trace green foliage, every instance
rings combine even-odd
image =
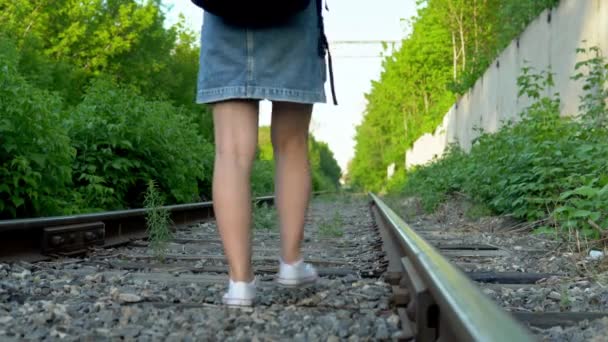
[[[583,120],[589,129],[601,129],[608,128],[608,116],[606,104],[606,99],[608,99],[608,87],[605,86],[608,84],[608,64],[602,54],[601,50],[597,47],[592,47],[588,49],[582,48],[577,49],[578,54],[592,54],[591,58],[582,61],[576,64],[575,69],[577,73],[573,77],[574,80],[583,80],[583,86],[584,94],[581,98],[581,103],[579,109],[583,116]]]
[[[67,123],[72,141],[77,151],[74,167],[74,182],[84,208],[89,210],[131,207],[140,207],[142,202],[140,196],[145,190],[149,179],[156,180],[162,192],[168,194],[168,201],[172,203],[194,201],[199,197],[199,184],[209,181],[212,166],[212,147],[197,133],[190,120],[176,108],[166,102],[148,101],[128,90],[117,86],[108,80],[99,79],[92,84],[83,100],[75,109]]]
[[[460,190],[468,175],[465,172],[466,161],[467,155],[454,144],[448,148],[443,157],[423,167],[419,166],[413,169],[408,171],[407,181],[404,190],[405,194],[420,196],[422,206],[426,211],[432,212],[443,202],[447,199],[447,195],[456,191]]]
[[[0,40],[2,68],[2,90],[0,94],[2,155],[3,174],[10,175],[11,180],[3,181],[0,209],[0,217],[23,217],[68,214],[90,211],[141,207],[147,179],[155,179],[172,202],[196,201],[210,193],[213,148],[203,136],[212,130],[208,110],[188,105],[173,106],[168,101],[150,100],[139,95],[134,84],[117,85],[112,76],[102,76],[95,80],[84,91],[81,84],[89,79],[85,72],[74,65],[72,59],[57,61],[39,51],[44,44],[34,31],[21,41],[11,38],[4,38],[3,26],[0,30]],[[186,51],[189,42],[183,44],[181,50]],[[176,104],[187,99],[170,101]]]
[[[309,159],[312,175],[312,185],[313,191],[335,191],[340,187],[339,182],[341,175],[341,170],[334,156],[327,143],[317,141],[311,134],[309,140]]]
[[[253,206],[253,213],[252,217],[254,229],[259,230],[267,230],[269,231],[278,229],[278,222],[277,215],[275,207],[266,203],[255,202]]]
[[[399,168],[388,181],[386,185],[386,191],[389,193],[393,192],[398,191],[404,187],[407,181],[407,173],[405,169],[401,168]]]
[[[63,103],[69,106],[76,104],[81,100],[83,93],[84,85],[87,79],[85,72],[73,64],[68,60],[55,60],[48,56],[40,53],[42,48],[40,40],[29,36],[28,38],[19,49],[19,58],[18,69],[20,74],[34,87],[54,92],[64,100]]]
[[[264,196],[268,196],[273,194],[274,190],[274,161],[255,159],[253,167],[251,177],[252,193],[254,197]]]
[[[258,144],[256,156],[253,167],[251,177],[252,193],[254,197],[273,195],[274,191],[274,178],[275,166],[273,158],[273,152],[270,134],[270,126],[259,127],[258,140]]]
[[[71,181],[71,165],[74,155],[66,130],[61,123],[61,99],[54,94],[34,88],[22,77],[17,72],[18,54],[13,44],[0,37],[0,218],[13,218],[27,215],[34,216],[47,215],[59,212],[64,204],[62,198]]]
[[[470,89],[504,47],[521,33],[525,26],[543,10],[556,4],[558,0],[418,0],[419,9],[417,17],[413,18],[412,34],[403,41],[400,48],[387,56],[383,62],[383,69],[379,82],[372,82],[372,90],[366,97],[368,102],[363,122],[357,127],[355,139],[355,155],[348,171],[349,182],[353,187],[366,190],[381,191],[396,186],[387,182],[387,167],[394,163],[398,174],[404,171],[405,153],[422,134],[433,132],[457,97]]]
[[[340,187],[339,182],[342,174],[341,169],[336,161],[334,156],[327,143],[321,142],[316,143],[316,148],[319,154],[319,169],[329,180],[331,184],[331,187],[320,188],[319,190],[335,190]]]
[[[271,138],[271,130],[270,126],[264,126],[259,128],[258,141],[258,159],[263,160],[272,161],[274,158],[274,153]]]
[[[341,175],[341,170],[334,156],[327,143],[317,141],[312,134],[309,137],[309,158],[311,169],[311,174],[313,191],[333,191],[339,188],[339,182]],[[259,129],[258,147],[256,159],[252,173],[252,179],[253,193],[259,195],[266,195],[271,194],[274,190],[274,154],[271,139],[271,128],[266,126]]]
[[[538,72],[526,67],[518,80],[520,95],[530,97],[534,102],[523,112],[520,122],[507,122],[499,132],[492,134],[484,133],[475,141],[469,155],[453,145],[444,157],[409,173],[405,193],[420,196],[425,210],[432,210],[450,194],[456,192],[464,193],[477,203],[483,203],[494,212],[511,215],[528,221],[543,222],[540,228],[555,227],[565,230],[580,229],[585,236],[600,237],[600,231],[608,228],[608,129],[604,124],[608,116],[606,105],[607,95],[598,96],[607,85],[605,74],[608,69],[602,57],[598,57],[596,49],[595,56],[580,63],[577,67],[578,72],[576,78],[583,80],[585,92],[581,109],[585,110],[578,119],[559,117],[559,98],[556,94],[550,97],[543,94],[553,86],[553,75],[548,71]],[[582,66],[587,66],[585,73],[581,71]]]
[[[170,218],[170,214],[168,210],[163,208],[164,200],[154,181],[149,181],[146,189],[144,203],[146,210],[146,222],[149,242],[155,256],[159,261],[164,261],[166,253],[167,246],[173,235],[170,227],[172,223]]]
[[[104,75],[123,85],[128,85],[150,98],[161,98],[180,106],[186,106],[195,113],[206,137],[211,137],[210,132],[211,125],[209,112],[205,107],[194,105],[199,57],[196,34],[187,28],[183,16],[174,27],[165,28],[161,1],[115,0],[111,1],[97,0],[86,1],[64,0],[50,1],[0,0],[0,32],[14,39],[21,55],[19,66],[20,73],[37,87],[58,92],[63,96],[68,104],[77,104],[92,78]],[[204,113],[204,119],[199,121],[200,113]]]
[[[65,0],[41,2],[0,0],[0,26],[13,37],[18,37],[18,44],[25,47],[29,42],[35,42],[39,51],[57,61],[67,60],[87,77],[94,77],[102,74],[111,75],[119,82],[130,84],[150,94],[159,95],[164,93],[162,80],[171,78],[168,67],[171,62],[171,51],[175,44],[177,32],[174,28],[168,30],[163,27],[164,17],[157,1],[118,0],[114,1],[92,0],[85,3],[73,0]]]

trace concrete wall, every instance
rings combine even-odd
[[[546,70],[549,66],[555,74],[555,88],[547,90],[548,95],[559,91],[562,102],[561,115],[576,115],[579,103],[579,97],[582,93],[581,83],[571,80],[577,62],[585,58],[576,52],[576,48],[598,46],[608,57],[608,0],[562,0],[557,8],[545,11],[529,25],[519,38],[513,41],[497,58],[469,92],[463,95],[449,110],[433,134],[426,134],[417,140],[411,149],[406,152],[406,167],[426,163],[436,156],[440,156],[448,144],[458,142],[466,151],[470,149],[472,140],[478,135],[477,127],[487,132],[495,132],[500,128],[503,121],[510,119],[517,120],[518,114],[531,103],[527,98],[517,98],[517,78],[525,64],[539,70]]]

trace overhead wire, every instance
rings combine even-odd
[[[334,46],[357,45],[378,45],[380,44],[388,46],[386,47],[393,46],[402,42],[399,40],[335,40],[328,43],[330,47]],[[349,59],[371,59],[384,58],[387,56],[380,54],[376,55],[354,54],[350,54],[342,55],[334,53],[334,58]]]

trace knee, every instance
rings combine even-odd
[[[307,135],[289,135],[285,134],[278,137],[272,137],[272,143],[275,156],[306,156],[308,151],[308,139]]]
[[[216,143],[215,156],[216,162],[222,164],[230,164],[231,166],[238,167],[241,169],[248,169],[252,167],[253,161],[255,157],[255,146],[241,146],[235,143],[219,144]]]

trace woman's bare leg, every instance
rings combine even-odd
[[[216,219],[223,242],[225,253],[230,266],[230,278],[234,281],[250,281],[253,277],[251,266],[251,197],[250,176],[257,144],[258,128],[258,103],[251,101],[228,101],[214,104],[213,111],[216,152],[213,179],[213,202]]]
[[[273,102],[271,133],[276,168],[275,191],[277,201],[276,206],[279,216],[281,231],[281,254],[283,261],[289,264],[301,259],[300,247],[303,236],[305,217],[310,197],[311,187],[311,177],[308,156],[308,133],[313,105],[281,102]]]

